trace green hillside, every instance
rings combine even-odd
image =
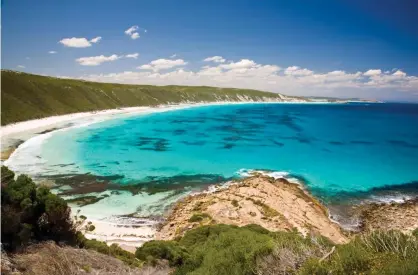
[[[212,101],[232,101],[249,100],[263,101],[276,99],[280,101],[280,95],[273,93],[243,89],[207,87],[173,86],[129,85],[121,84],[99,83],[68,79],[62,79],[17,72],[1,70],[1,124],[5,125],[11,123],[50,116],[87,111],[91,111],[115,108],[164,104],[170,103]]]

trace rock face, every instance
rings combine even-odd
[[[367,205],[362,210],[361,218],[362,222],[362,226],[361,226],[363,230],[399,230],[405,233],[409,233],[418,227],[418,198],[411,200],[402,203],[380,204],[375,203]]]
[[[212,193],[189,196],[174,207],[165,224],[161,226],[156,235],[156,239],[169,240],[182,235],[186,231],[204,224],[219,223],[241,226],[252,224],[257,224],[271,231],[284,231],[297,230],[303,234],[320,234],[337,243],[343,243],[348,240],[338,225],[334,223],[329,219],[327,211],[316,199],[300,188],[297,184],[291,183],[284,179],[276,179],[258,175],[243,180],[226,188],[222,188]]]

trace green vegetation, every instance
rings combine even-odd
[[[258,100],[265,98],[280,99],[278,94],[252,90],[242,89],[207,87],[169,86],[131,85],[89,82],[78,80],[56,78],[2,70],[1,75],[1,90],[2,96],[1,109],[2,125],[22,121],[70,113],[139,106],[152,106],[170,103],[212,101],[237,101],[243,98]]]
[[[264,203],[260,200],[256,200],[250,199],[256,205],[261,207],[261,211],[265,217],[269,217],[270,218],[280,215],[280,213],[274,209]]]
[[[136,255],[140,259],[151,263],[156,261],[156,259],[164,259],[169,261],[170,265],[177,267],[175,274],[240,274],[253,274],[252,269],[255,265],[257,257],[269,253],[273,248],[273,243],[272,238],[256,229],[249,227],[239,228],[235,226],[223,225],[215,225],[211,226],[203,226],[187,232],[179,241],[152,241],[137,249]]]
[[[120,248],[117,244],[113,244],[109,246],[104,242],[98,241],[94,239],[92,240],[86,239],[82,233],[78,232],[77,236],[77,240],[79,247],[87,249],[94,250],[100,253],[112,256],[122,261],[130,266],[135,267],[141,267],[144,262],[137,259],[134,254]]]
[[[176,268],[175,274],[226,274],[230,275],[239,274],[291,274],[308,275],[315,274],[319,275],[332,274],[418,274],[418,237],[406,235],[396,231],[384,232],[377,231],[366,234],[360,235],[347,244],[335,245],[325,238],[321,237],[309,236],[305,238],[297,232],[271,232],[257,225],[251,225],[240,227],[220,224],[200,227],[189,231],[177,241],[152,241],[137,249],[136,256],[141,260],[153,265],[161,260],[167,260],[171,266]]]
[[[4,166],[1,166],[1,184],[2,188],[1,197],[1,238],[3,248],[7,251],[14,251],[24,246],[30,242],[48,240],[70,244],[75,244],[75,231],[70,216],[70,210],[63,199],[51,193],[48,188],[42,186],[38,188],[33,181],[25,175],[20,175],[14,180],[14,173]]]
[[[196,213],[198,214],[193,214],[192,217],[190,217],[188,221],[191,222],[200,222],[206,219],[212,219],[210,215],[206,213]]]

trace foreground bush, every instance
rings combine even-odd
[[[239,228],[235,226],[218,224],[220,225],[203,226],[189,231],[181,238],[175,241],[150,241],[136,251],[136,257],[151,264],[156,263],[160,260],[166,260],[176,269],[175,274],[207,275],[212,274],[226,275],[245,274],[267,275],[296,274],[302,275],[357,274],[409,275],[418,274],[418,241],[415,235],[406,235],[396,231],[384,232],[378,231],[357,236],[349,243],[342,245],[336,245],[324,237],[316,236],[303,237],[299,232],[271,232],[257,225],[250,225]]]
[[[51,193],[47,187],[37,187],[33,181],[25,175],[19,175],[15,181],[15,174],[3,165],[1,168],[1,184],[2,188],[1,197],[1,236],[3,248],[8,251],[12,251],[20,248],[31,242],[50,240],[70,244],[75,244],[76,238],[76,233],[70,217],[70,209],[65,201],[61,198]]]
[[[418,274],[418,242],[417,237],[403,234],[397,231],[391,231],[387,232],[377,231],[358,236],[348,244],[338,246],[335,252],[327,259],[323,261],[316,259],[311,259],[304,264],[300,270],[300,274],[359,274],[380,274],[385,275],[394,274],[407,275]]]
[[[187,232],[184,237],[177,241],[152,241],[147,243],[136,251],[136,255],[141,259],[149,262],[158,259],[165,259],[169,261],[171,265],[177,267],[175,274],[231,274],[229,275],[254,274],[253,270],[257,257],[270,253],[273,248],[273,239],[266,230],[256,225],[245,228],[239,228],[235,226],[225,225],[214,225],[212,226],[203,226]]]
[[[135,267],[141,267],[144,262],[137,259],[134,254],[120,248],[117,244],[113,244],[109,246],[104,242],[98,241],[94,239],[90,240],[86,238],[79,231],[77,234],[77,242],[79,247],[87,249],[96,251],[100,253],[112,256],[122,261],[130,266]]]

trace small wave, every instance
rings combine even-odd
[[[292,183],[301,184],[302,182],[297,178],[293,176],[288,172],[284,171],[265,170],[259,169],[246,169],[244,168],[239,170],[235,173],[241,178],[250,177],[259,174],[277,179],[285,179]]]

